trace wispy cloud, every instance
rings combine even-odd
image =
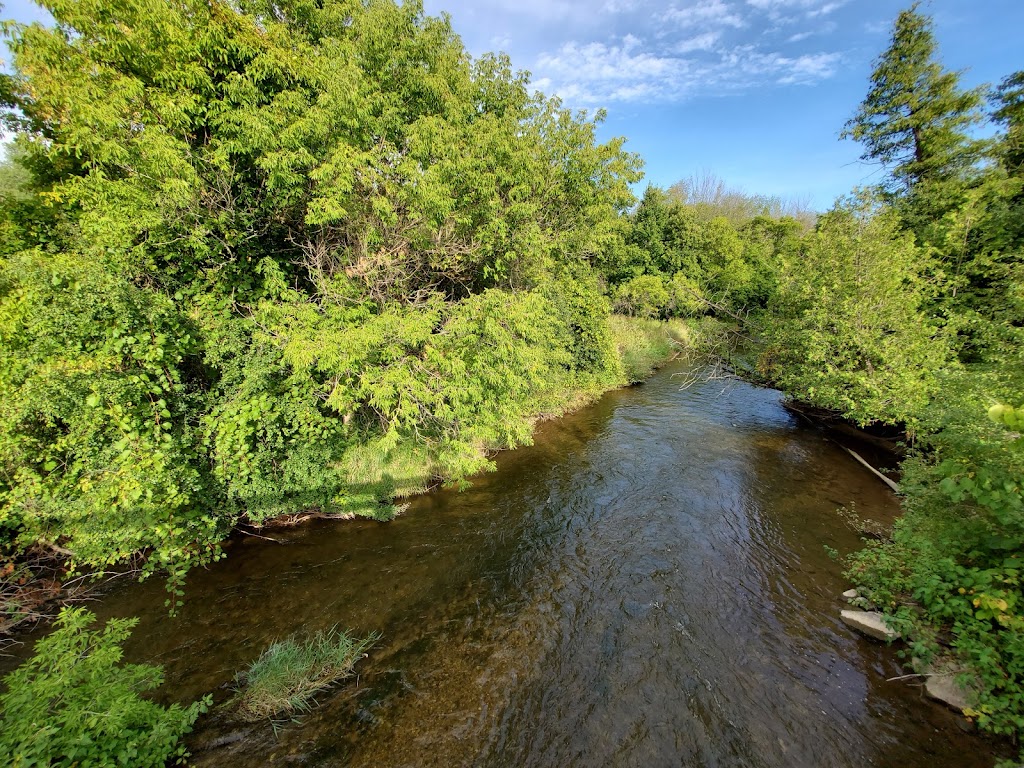
[[[609,45],[598,42],[583,44],[568,41],[554,54],[544,53],[538,58],[537,69],[546,75],[535,84],[543,90],[552,90],[568,101],[592,104],[597,102],[662,100],[671,97],[670,85],[687,70],[684,60],[638,50],[640,42],[636,37],[628,36],[618,44]]]
[[[799,85],[815,83],[833,75],[840,60],[840,54],[827,52],[790,56],[746,45],[723,49],[715,48],[716,37],[703,35],[681,42],[673,51],[655,52],[645,50],[638,38],[629,35],[616,44],[568,42],[554,53],[541,54],[537,63],[537,71],[545,74],[536,84],[542,90],[554,92],[570,103],[600,105],[616,102],[677,102],[702,93],[714,93],[775,85]]]
[[[610,14],[617,14],[637,10],[642,4],[642,0],[605,0],[602,8],[602,12]]]
[[[746,0],[747,5],[765,14],[770,20],[788,23],[794,23],[803,18],[813,19],[822,17],[833,13],[845,5],[849,0]]]
[[[834,75],[840,59],[831,31],[833,15],[847,0],[459,0],[472,4],[472,13],[486,33],[482,44],[520,54],[518,61],[533,73],[536,88],[561,97],[572,106],[609,106],[615,103],[678,103],[700,95],[817,83]],[[428,0],[437,4],[452,0]]]
[[[699,51],[712,51],[717,47],[721,38],[721,32],[710,31],[685,39],[674,45],[673,52],[677,54],[684,54]]]
[[[834,2],[829,2],[817,8],[810,10],[807,15],[812,18],[823,16],[833,13],[845,4],[845,0],[838,0]]]
[[[665,22],[670,22],[684,28],[698,26],[726,26],[738,28],[744,26],[744,20],[734,7],[729,5],[721,0],[703,0],[694,4],[681,6],[676,5],[672,6],[659,17]]]
[[[815,36],[821,36],[830,34],[836,31],[838,25],[833,21],[829,21],[814,29],[807,29],[798,33],[793,34],[786,38],[786,43],[796,43],[801,42]]]

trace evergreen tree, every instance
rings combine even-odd
[[[871,87],[857,114],[847,122],[841,136],[862,142],[866,147],[861,160],[880,163],[891,171],[890,191],[909,191],[923,182],[943,182],[958,177],[977,160],[982,145],[968,137],[968,129],[980,119],[981,93],[977,90],[962,90],[959,85],[960,73],[945,71],[936,59],[936,46],[930,18],[920,13],[916,3],[896,17],[890,46],[878,59],[871,78]]]
[[[1006,130],[999,147],[998,153],[1000,162],[1009,176],[1024,176],[1024,70],[1020,70],[1005,78],[995,90],[993,96],[995,109],[992,114],[993,120],[1004,125]]]

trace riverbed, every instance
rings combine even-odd
[[[538,427],[533,446],[497,456],[498,471],[475,479],[468,491],[442,490],[417,498],[392,523],[319,521],[232,539],[225,561],[191,575],[178,617],[167,617],[162,583],[124,584],[91,607],[102,617],[136,615],[141,620],[126,648],[129,659],[165,666],[164,701],[192,699],[212,690],[219,704],[229,697],[232,678],[276,638],[335,626],[383,636],[350,680],[319,697],[319,706],[296,723],[277,728],[242,724],[220,707],[201,719],[189,742],[198,766],[695,766],[899,766],[913,768],[992,766],[992,743],[964,731],[962,718],[924,697],[919,685],[888,679],[904,674],[895,649],[863,639],[840,623],[842,567],[828,552],[850,553],[860,543],[837,509],[889,524],[899,510],[892,492],[827,437],[798,423],[780,406],[781,394],[733,380],[711,380],[682,388],[688,363],[670,364],[643,385],[609,393],[593,406]]]

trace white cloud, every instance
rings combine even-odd
[[[840,59],[837,53],[821,53],[787,56],[777,52],[760,50],[752,45],[736,46],[726,49],[716,49],[717,35],[694,37],[677,44],[674,49],[657,52],[645,49],[640,38],[630,35],[613,44],[568,42],[553,53],[545,53],[538,58],[535,70],[543,75],[535,84],[541,90],[555,93],[570,103],[598,106],[616,102],[678,102],[701,93],[715,93],[779,85],[784,86],[816,83],[833,75]]]
[[[815,29],[808,29],[798,33],[793,34],[786,39],[786,43],[793,43],[800,42],[814,36],[825,35],[829,34],[835,31],[838,26],[835,21],[830,21]]]
[[[746,0],[748,5],[767,14],[770,19],[791,22],[796,21],[792,14],[802,14],[808,18],[816,18],[830,14],[846,4],[847,0]]]
[[[507,36],[495,36],[490,39],[490,45],[493,50],[498,51],[503,51],[508,49],[512,42],[510,37],[506,35]]]
[[[537,70],[547,74],[537,85],[542,89],[548,88],[568,102],[595,105],[610,102],[652,102],[674,100],[681,88],[685,88],[689,66],[683,59],[634,50],[636,46],[635,39],[625,39],[618,45],[565,43],[555,54],[542,54],[537,61]]]
[[[616,14],[635,11],[641,6],[643,0],[605,0],[604,4],[602,7],[603,12],[611,14]]]
[[[674,5],[659,16],[662,21],[674,23],[681,27],[706,26],[725,26],[739,28],[745,25],[743,18],[735,9],[721,0],[703,0],[695,4],[681,7]]]
[[[841,0],[833,2],[829,2],[819,8],[808,11],[808,16],[812,18],[827,15],[837,10],[845,4],[845,0]]]
[[[493,4],[501,10],[545,22],[564,19],[576,16],[585,11],[578,2],[572,2],[572,0],[497,0]]]
[[[721,37],[721,33],[717,32],[707,32],[685,39],[674,45],[673,52],[677,54],[684,54],[697,51],[709,51],[714,50]]]
[[[807,8],[815,5],[822,0],[746,0],[748,5],[764,11],[799,9]]]

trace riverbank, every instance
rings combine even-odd
[[[520,416],[522,424],[509,426],[506,435],[525,435],[518,444],[529,444],[536,423],[559,417],[586,406],[611,389],[641,382],[684,349],[692,349],[707,330],[694,328],[680,320],[660,321],[615,315],[608,318],[609,333],[618,363],[603,375],[572,377],[572,388],[549,388]],[[52,617],[60,606],[88,597],[88,575],[70,570],[71,554],[51,549],[29,551],[0,563],[0,643],[23,627]],[[423,444],[407,438],[384,450],[371,443],[347,451],[345,471],[358,487],[372,491],[365,501],[366,516],[387,520],[408,506],[408,500],[450,481],[433,453]],[[257,531],[264,528],[292,525],[314,518],[351,519],[361,515],[356,511],[331,512],[309,507],[254,523],[242,518],[233,530]],[[516,441],[480,440],[473,447],[475,453],[464,460],[480,467],[481,471],[493,470],[492,454],[516,446]],[[131,569],[117,568],[116,577],[140,571],[140,560]],[[65,580],[73,578],[70,588]]]

